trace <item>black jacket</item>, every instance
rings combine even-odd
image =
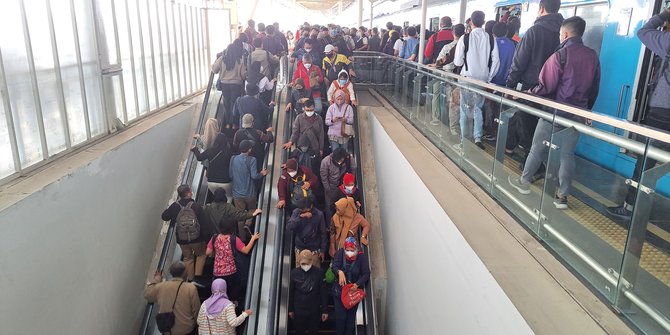
[[[161,216],[162,220],[171,222],[171,225],[174,225],[177,216],[182,208],[178,205],[186,206],[190,202],[195,200],[191,199],[178,199],[179,205],[175,202],[170,205],[166,210],[164,210]],[[203,210],[201,206],[196,202],[194,202],[191,207],[195,213],[197,217],[202,229],[203,217]],[[203,242],[206,241],[206,237],[201,233],[198,239],[190,242],[183,241],[178,238],[177,234],[175,234],[178,244]]]
[[[368,259],[364,253],[358,254],[356,260],[353,262],[348,262],[345,257],[344,252],[344,248],[340,248],[333,258],[332,263],[333,272],[337,275],[338,271],[341,270],[344,272],[349,283],[356,283],[358,287],[363,288],[370,278],[370,271]],[[337,280],[333,285],[339,286]]]
[[[320,310],[322,314],[327,313],[328,304],[327,299],[327,287],[324,281],[324,274],[322,269],[312,266],[310,270],[306,272],[299,268],[292,269],[290,273],[289,302],[289,312],[293,312],[298,316],[315,316]]]
[[[236,222],[253,218],[253,210],[238,210],[233,204],[227,203],[222,203],[212,202],[214,203],[207,204],[204,209],[204,213],[200,222],[201,228],[201,234],[204,240],[209,241],[214,234],[219,234],[223,224],[231,224],[235,223],[237,227]]]
[[[300,218],[301,210],[295,208],[285,228],[294,234],[295,242],[295,247],[300,250],[306,249],[312,251],[320,250],[323,253],[325,253],[329,240],[326,232],[324,216],[323,212],[315,208],[312,208],[312,218]]]
[[[211,147],[201,153],[197,147],[192,149],[192,151],[198,161],[202,161],[206,159],[209,161],[209,165],[207,169],[207,180],[216,183],[229,183],[231,182],[229,170],[231,155],[231,147],[224,148],[221,151],[219,148]]]
[[[527,90],[536,86],[538,83],[539,74],[545,62],[559,47],[559,32],[563,19],[562,14],[549,14],[538,18],[532,27],[528,29],[521,41],[516,49],[507,82],[507,87],[516,88],[518,83],[522,83],[522,90]]]

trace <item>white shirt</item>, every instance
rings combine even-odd
[[[394,44],[393,49],[399,54],[403,46],[403,42],[404,43],[402,39],[398,39]]]
[[[497,73],[500,64],[497,43],[493,43],[494,47],[492,52],[490,52],[490,40],[488,34],[481,28],[474,28],[470,34],[469,39],[469,49],[467,55],[468,69],[465,68],[465,49],[464,42],[465,38],[460,38],[456,47],[454,62],[454,66],[462,66],[461,75],[488,82],[490,82]],[[491,68],[488,67],[489,53],[492,60]]]
[[[438,59],[442,59],[446,58],[447,54],[457,45],[458,41],[453,41],[449,43],[445,45],[444,45],[437,58]],[[451,72],[455,67],[454,62],[450,62],[450,63],[444,65],[442,69],[446,71]]]

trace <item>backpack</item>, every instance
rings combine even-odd
[[[294,208],[305,208],[309,204],[314,202],[314,197],[313,192],[311,188],[306,190],[302,188],[303,184],[304,184],[304,180],[295,184],[291,194],[291,198],[292,204]],[[303,174],[303,179],[306,178]]]
[[[469,48],[469,38],[470,34],[466,34],[461,38],[464,38],[464,67],[466,71],[468,71],[467,52],[468,54]],[[492,53],[495,46],[495,40],[492,34],[487,34],[489,38],[490,48],[488,62],[488,68],[490,69],[492,65]]]
[[[451,40],[447,39],[438,41],[436,36],[440,33],[438,32],[432,35],[429,40],[432,39],[433,41],[433,48],[431,56],[429,58],[430,63],[434,63],[435,62],[437,57],[444,46],[452,42],[454,40]]]
[[[343,91],[345,95],[345,103],[350,105],[351,101],[350,93],[348,89],[348,88],[351,82],[348,80],[345,84],[344,86],[340,87],[339,82],[340,81],[332,81],[335,86],[335,90],[333,93],[332,99],[334,100],[335,93],[339,90]]]
[[[178,239],[182,241],[189,243],[199,238],[200,234],[200,226],[195,211],[191,208],[194,201],[190,201],[186,206],[182,206],[178,201],[177,203],[180,207],[180,211],[177,215],[175,222],[176,222],[176,230]]]

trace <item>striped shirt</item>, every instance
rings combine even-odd
[[[238,317],[235,313],[235,306],[231,302],[220,314],[215,317],[212,317],[207,314],[205,302],[203,303],[199,311],[197,319],[199,335],[236,335],[236,327],[242,324],[248,316],[244,311]]]

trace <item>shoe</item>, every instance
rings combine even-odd
[[[568,208],[567,197],[560,197],[557,195],[555,195],[553,204],[554,204],[557,209],[566,209]]]
[[[508,177],[508,181],[510,185],[514,188],[520,193],[526,195],[530,194],[531,192],[530,187],[530,183],[528,183],[524,182],[521,178],[516,178],[511,175],[509,176]]]
[[[632,211],[631,211],[627,209],[623,206],[617,206],[613,207],[608,207],[606,208],[606,212],[610,217],[621,220],[630,220],[632,216]]]
[[[482,140],[475,140],[475,145],[481,149],[484,150],[485,148],[485,147],[481,141]]]
[[[491,134],[483,136],[483,138],[485,141],[492,142],[496,141],[497,137],[497,136],[493,134]]]

